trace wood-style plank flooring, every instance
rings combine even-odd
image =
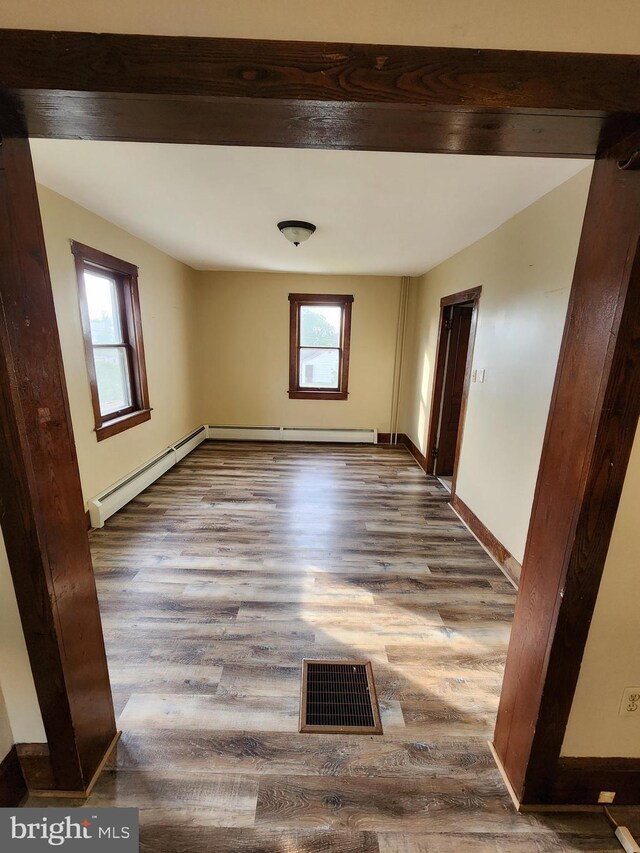
[[[615,851],[619,849],[604,818],[597,814],[526,816],[515,813],[486,743],[493,730],[516,592],[448,507],[448,494],[436,479],[426,477],[403,448],[206,443],[90,536],[117,713],[123,734],[114,765],[103,773],[88,804],[140,807],[143,851],[240,853],[439,853],[443,851]],[[384,728],[383,737],[297,734],[301,658],[369,658],[373,663]]]

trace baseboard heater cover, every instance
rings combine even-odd
[[[207,427],[203,425],[171,447],[176,452],[176,462],[180,461],[185,457],[201,443],[207,438]]]
[[[338,429],[269,427],[212,426],[202,425],[163,451],[97,496],[87,501],[92,528],[101,528],[108,518],[124,506],[198,446],[204,439],[231,440],[354,443],[377,444],[377,429]]]
[[[207,438],[207,427],[203,425],[163,451],[97,496],[88,501],[88,506],[92,528],[102,528],[106,520],[144,490],[200,444]]]
[[[343,429],[321,428],[266,427],[228,426],[208,425],[208,438],[216,440],[276,441],[308,442],[349,443],[360,443],[373,444],[377,443],[377,429]]]

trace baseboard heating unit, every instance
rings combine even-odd
[[[206,439],[224,440],[312,442],[375,444],[377,440],[377,429],[333,429],[274,427],[207,426],[203,425],[169,447],[88,502],[91,526],[95,528],[103,527],[106,520],[130,501],[181,460]]]
[[[377,444],[377,429],[348,429],[273,427],[218,426],[211,425],[208,428],[208,439],[220,440],[273,441],[298,442],[356,443]]]
[[[203,441],[207,438],[207,427],[203,425],[199,427],[191,433],[166,449],[97,496],[88,501],[88,506],[92,528],[98,528],[103,527],[106,520],[130,501],[182,459]]]

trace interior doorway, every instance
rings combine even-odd
[[[470,380],[478,305],[481,287],[444,297],[441,301],[436,366],[427,450],[430,455],[431,472],[454,494],[455,489],[455,479],[464,423],[464,417]]]
[[[627,85],[634,58],[619,56],[385,46],[304,43],[7,30],[2,33],[3,143],[0,147],[3,323],[0,338],[4,406],[0,426],[9,450],[2,477],[3,525],[28,647],[48,729],[57,785],[66,790],[92,776],[98,753],[96,705],[111,705],[104,659],[80,487],[40,216],[26,135],[120,140],[426,151],[504,155],[597,156],[541,462],[495,738],[496,750],[517,795],[528,804],[586,800],[586,770],[574,768],[569,777],[558,774],[561,747],[638,418],[638,248],[640,184],[631,173],[639,143],[637,98]],[[148,63],[129,63],[126,74],[113,56],[148,57]]]

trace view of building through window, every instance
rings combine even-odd
[[[340,345],[343,317],[343,307],[338,305],[316,306],[308,306],[302,305],[300,311],[300,343],[299,358],[301,387],[315,388],[338,389],[339,384]]]
[[[345,294],[327,294],[293,293],[289,295],[290,309],[290,339],[289,398],[346,400],[348,396],[348,382],[351,318],[353,296]]]

